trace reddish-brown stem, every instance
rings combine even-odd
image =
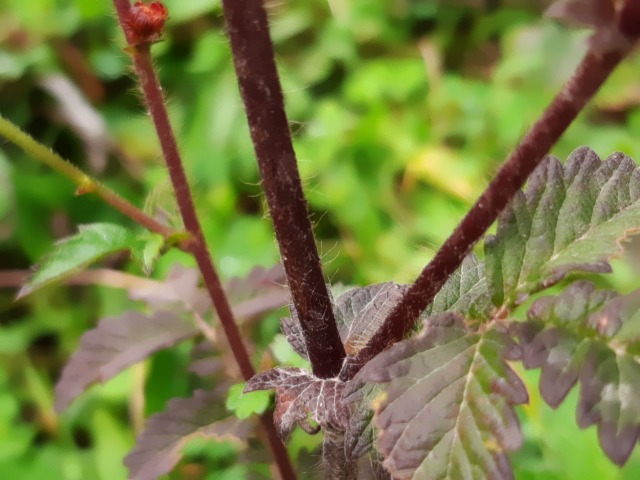
[[[341,368],[345,353],[337,328],[327,287],[324,279],[300,178],[284,106],[284,101],[274,58],[274,50],[269,33],[267,16],[261,0],[223,0],[223,9],[230,39],[235,68],[257,158],[262,182],[285,269],[293,303],[302,327],[307,349],[314,374],[321,378],[336,377]]]
[[[186,229],[194,237],[189,249],[195,258],[203,279],[219,318],[233,354],[244,378],[248,381],[255,373],[219,277],[212,261],[196,211],[191,192],[164,101],[164,97],[152,63],[149,43],[130,45],[128,50],[131,55],[135,71],[138,77],[145,102],[154,123],[173,186],[180,212]],[[295,479],[296,477],[284,446],[278,437],[273,422],[271,413],[261,415],[261,422],[267,433],[271,448],[283,479]],[[114,0],[121,27],[126,24],[131,8],[128,0]],[[123,29],[128,42],[131,40],[126,29]]]
[[[521,189],[528,177],[628,52],[624,50],[600,54],[593,51],[588,52],[573,75],[519,144],[487,188],[451,235],[428,264],[367,345],[356,357],[348,359],[348,364],[341,375],[345,379],[350,379],[370,359],[396,342],[404,338],[417,321],[421,312],[429,305],[452,273],[457,269],[476,243],[485,233],[516,192]]]

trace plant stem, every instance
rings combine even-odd
[[[416,323],[420,314],[432,301],[452,273],[456,271],[475,244],[494,222],[516,192],[521,189],[529,176],[628,52],[619,50],[602,54],[591,50],[586,55],[572,76],[519,144],[487,188],[461,222],[389,315],[381,327],[356,357],[347,359],[348,364],[342,375],[345,380],[353,377],[366,362],[396,342],[402,340]],[[638,13],[635,25],[640,21]],[[630,0],[631,5],[636,0]]]
[[[162,91],[152,64],[149,42],[137,45],[129,45],[128,51],[131,55],[135,71],[138,77],[145,102],[154,123],[173,186],[179,208],[185,227],[194,239],[190,249],[195,258],[203,279],[219,318],[235,359],[245,380],[249,380],[255,373],[248,353],[242,341],[242,335],[236,323],[229,303],[210,255],[196,211],[191,192],[165,105]],[[271,449],[283,479],[295,479],[296,477],[284,446],[278,437],[274,426],[271,413],[261,415],[261,422],[267,433]],[[128,0],[113,0],[117,11],[121,27],[125,25],[131,10],[131,6]],[[126,36],[128,31],[123,28]]]
[[[95,193],[108,204],[147,229],[157,233],[168,239],[178,233],[148,215],[102,183],[88,175],[72,164],[42,144],[38,142],[11,122],[0,115],[0,134],[35,159],[43,163],[62,174],[78,185],[77,194]]]
[[[313,372],[318,378],[329,378],[337,376],[342,366],[345,353],[337,328],[327,287],[324,278],[303,191],[284,107],[284,100],[274,58],[274,51],[269,32],[267,16],[261,0],[223,0],[223,10],[226,21],[238,81],[260,170],[260,174],[285,269],[293,304],[297,312],[304,336]]]

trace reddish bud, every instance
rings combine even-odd
[[[148,4],[138,1],[131,8],[130,13],[124,24],[125,32],[130,44],[134,46],[145,43],[152,43],[158,41],[162,35],[165,23],[168,17],[168,11],[162,2],[154,1]]]

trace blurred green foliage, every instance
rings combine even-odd
[[[295,0],[267,2],[291,127],[327,277],[333,282],[365,284],[391,280],[407,283],[417,274],[489,181],[493,173],[574,68],[584,50],[584,32],[572,32],[540,17],[540,12],[506,8],[488,9],[438,5],[432,0]],[[52,148],[150,212],[180,224],[152,126],[144,114],[109,0],[3,0],[0,4],[0,112]],[[0,479],[123,479],[127,475],[120,460],[132,446],[138,424],[126,405],[142,395],[146,415],[161,410],[171,397],[188,395],[197,380],[187,370],[190,350],[184,346],[157,354],[144,365],[84,394],[60,417],[53,412],[52,386],[82,333],[102,318],[136,306],[123,291],[104,287],[56,286],[14,303],[15,288],[0,289]],[[279,258],[265,211],[251,145],[233,70],[218,0],[165,0],[171,14],[165,40],[153,48],[207,238],[223,278],[246,274],[255,264],[271,265]],[[0,268],[10,280],[9,270],[26,270],[50,250],[54,241],[75,233],[77,225],[95,222],[131,224],[92,196],[76,197],[71,183],[5,143],[0,152]],[[640,454],[636,451],[625,469],[615,469],[598,449],[594,428],[581,433],[574,422],[575,396],[554,413],[537,396],[534,374],[525,373],[533,400],[520,411],[527,437],[525,448],[513,456],[517,479],[640,479]],[[640,159],[640,92],[637,81],[640,57],[625,62],[553,150],[562,159],[577,146],[587,144],[603,157],[619,150]],[[239,457],[231,444],[190,445],[187,456],[171,478],[240,478],[262,468],[236,464]],[[64,111],[81,112],[72,95],[56,93],[46,82],[60,74],[92,104],[105,126],[91,137]],[[318,440],[296,431],[289,450],[313,469]],[[256,367],[278,327],[276,315],[254,331]],[[174,263],[194,264],[187,255],[173,250],[160,259],[153,275],[162,279]],[[638,284],[625,262],[618,262],[611,283],[625,291]],[[109,258],[105,265],[143,275],[126,257]],[[280,337],[276,337],[275,357],[286,357]],[[258,410],[264,406],[248,403],[241,408]],[[227,404],[240,409],[235,397]]]

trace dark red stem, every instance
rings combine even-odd
[[[342,374],[343,379],[351,378],[367,361],[396,342],[402,340],[418,320],[420,313],[426,309],[452,273],[458,269],[462,261],[494,222],[516,192],[521,189],[529,176],[628,52],[628,50],[599,54],[593,51],[588,52],[573,75],[538,120],[529,131],[490,184],[449,238],[445,242],[367,345],[356,357],[348,359],[348,364]],[[620,30],[628,36],[636,37],[640,32],[640,2],[629,0],[622,10],[620,18]],[[634,15],[634,23],[625,15]]]
[[[223,8],[240,89],[246,112],[263,185],[287,277],[293,304],[297,312],[306,342],[307,349],[314,374],[321,378],[329,378],[337,376],[341,368],[345,353],[337,328],[327,287],[323,275],[296,161],[287,119],[284,109],[284,101],[274,58],[274,50],[269,33],[267,16],[261,0],[223,0]]]
[[[149,42],[129,47],[129,49],[144,98],[155,126],[173,186],[177,201],[186,230],[194,237],[189,250],[194,256],[223,328],[233,354],[246,381],[252,378],[255,373],[248,353],[244,346],[241,333],[235,321],[231,308],[212,260],[197,215],[190,189],[166,108],[162,91],[152,64]],[[276,433],[271,414],[261,415],[261,422],[267,432],[271,448],[283,479],[295,479],[296,477],[284,446]],[[130,12],[129,0],[114,0],[121,26],[125,24]]]

